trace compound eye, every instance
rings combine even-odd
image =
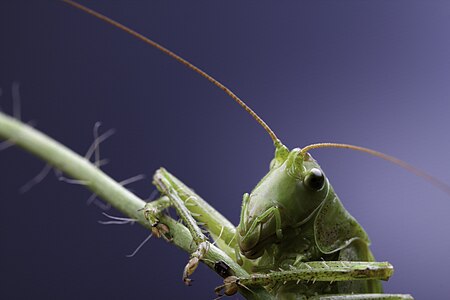
[[[321,190],[323,188],[325,181],[325,177],[322,171],[316,168],[312,168],[309,173],[305,176],[304,181],[305,186],[312,190],[317,191]]]

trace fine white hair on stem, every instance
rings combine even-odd
[[[133,251],[134,252],[128,255],[125,256],[129,258],[130,258],[136,255],[139,250],[149,241],[152,236],[152,234],[150,234],[144,241],[139,244],[137,248]]]
[[[155,188],[145,200],[146,202],[150,202],[156,199],[156,197],[159,193],[159,191]]]
[[[94,198],[93,204],[95,205],[99,208],[104,211],[106,211],[110,209],[111,209],[111,204],[103,202],[103,201],[97,198]]]
[[[58,180],[66,183],[78,185],[88,185],[89,181],[71,179],[64,176],[60,170],[53,168],[47,163],[40,172],[33,178],[19,189],[20,194],[28,191],[36,185],[43,181],[48,174],[53,169],[55,175]],[[99,136],[97,131],[102,123],[98,122],[94,126],[94,137],[95,139],[85,156],[88,161],[95,152],[95,166],[99,167],[106,164],[108,162],[106,159],[100,160],[99,144],[115,133],[113,129],[111,129]],[[13,113],[15,118],[20,120],[21,116],[20,107],[19,84],[17,82],[13,84],[12,90],[14,105],[14,111]],[[93,203],[103,210],[107,210],[112,207],[108,204],[103,202],[96,198],[96,194],[92,194],[87,201],[88,206]],[[120,184],[125,185],[143,179],[145,175],[138,175],[125,180]],[[9,140],[0,143],[0,151],[8,148],[14,145],[14,141]]]
[[[107,210],[111,207],[106,203],[104,203],[98,199],[96,194],[94,193],[92,194],[91,194],[86,203],[87,203],[87,205],[95,204],[99,207],[104,210]],[[138,175],[137,175],[121,181],[119,183],[120,185],[125,186],[132,183],[136,182],[145,178],[145,176],[144,174],[140,174]]]
[[[15,80],[12,84],[11,93],[12,91],[13,109],[13,117],[17,119],[17,120],[21,120],[22,118],[21,106],[20,87],[20,83],[16,81]]]
[[[89,198],[88,198],[86,203],[87,205],[91,205],[94,201],[95,200],[97,195],[94,193],[92,194],[91,194]]]
[[[24,193],[28,191],[38,184],[43,181],[52,169],[52,165],[46,164],[38,174],[20,188],[19,191],[20,193]],[[74,184],[86,185],[87,183],[86,181],[82,181],[78,180],[70,179],[63,176],[61,171],[54,169],[55,175],[59,181],[62,181],[67,183]],[[0,151],[14,145],[15,144],[9,141],[4,141],[6,142],[0,143]],[[99,163],[100,166],[106,164],[108,160],[100,160]],[[2,148],[3,143],[6,147]]]
[[[102,124],[100,122],[96,122],[93,129],[94,140],[90,147],[89,148],[84,157],[88,160],[90,160],[93,154],[95,158],[94,165],[98,167],[99,167],[105,164],[105,160],[100,160],[100,144],[103,142],[115,133],[115,129],[110,129],[104,133],[100,135],[98,133],[99,128]]]
[[[28,191],[36,185],[43,181],[52,169],[52,166],[48,164],[46,164],[38,174],[20,188],[19,191],[22,194]]]
[[[54,173],[58,180],[69,184],[79,185],[83,185],[85,186],[89,184],[89,182],[84,180],[78,180],[65,177],[61,171],[57,169],[53,169],[54,171]]]
[[[88,199],[86,202],[86,206],[87,204],[88,206],[92,204],[96,205],[99,208],[104,211],[106,211],[110,209],[111,207],[112,206],[108,203],[103,202],[102,200],[98,199],[96,194],[94,192]]]
[[[2,151],[7,149],[15,145],[11,140],[6,140],[0,143],[0,151]]]
[[[137,220],[132,218],[117,217],[115,216],[110,215],[104,212],[102,212],[102,214],[112,220],[106,221],[99,221],[97,222],[103,225],[125,225],[127,224],[134,225]]]
[[[100,160],[100,148],[98,140],[98,130],[101,125],[101,122],[96,122],[93,129],[94,140],[95,148],[94,155],[95,153],[95,161],[94,165],[98,167],[98,164]]]
[[[107,165],[109,163],[109,159],[102,159],[98,161],[96,165],[99,169],[100,168],[103,166]]]
[[[123,180],[119,182],[120,185],[125,186],[132,183],[142,180],[146,178],[145,174],[138,174],[138,175],[131,177],[127,179]]]

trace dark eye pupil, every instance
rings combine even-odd
[[[319,190],[323,187],[325,180],[325,178],[323,174],[319,169],[315,168],[312,168],[310,172],[305,178],[305,185],[314,190]]]

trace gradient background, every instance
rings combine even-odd
[[[88,5],[145,34],[191,61],[230,87],[258,112],[289,147],[303,146],[309,143],[331,141],[367,146],[399,157],[450,183],[450,34],[450,1],[285,1],[279,4],[260,1],[256,3],[198,1],[194,3],[158,1],[97,1]],[[3,91],[0,104],[4,111],[11,112],[11,84],[20,81],[24,120],[37,120],[37,128],[83,154],[92,141],[92,127],[96,121],[103,121],[103,130],[114,127],[118,133],[102,145],[102,157],[112,161],[103,169],[119,181],[143,172],[149,178],[129,186],[144,199],[153,191],[150,178],[155,169],[164,165],[237,225],[242,193],[250,191],[267,170],[274,151],[269,137],[247,114],[210,83],[164,55],[118,30],[57,1],[1,1],[0,6],[0,86]],[[185,287],[181,281],[182,270],[187,260],[186,254],[160,240],[153,239],[133,258],[125,258],[149,233],[138,226],[101,226],[96,221],[105,219],[97,206],[85,206],[90,193],[80,187],[60,183],[52,176],[23,196],[17,190],[43,167],[43,163],[18,149],[12,148],[0,153],[0,298],[123,299],[150,298],[214,298],[213,288],[222,280],[203,266],[195,274],[193,287]],[[442,298],[450,294],[448,278],[450,239],[450,196],[395,166],[365,154],[334,149],[323,149],[314,152],[344,204],[369,233],[377,260],[393,262],[396,272],[385,286],[387,292],[410,293],[418,299]]]

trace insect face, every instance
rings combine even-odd
[[[329,183],[316,161],[308,154],[303,154],[299,148],[290,151],[284,146],[278,146],[269,172],[258,184],[252,192],[244,195],[243,208],[241,215],[241,222],[238,229],[237,237],[241,252],[248,258],[254,259],[259,257],[264,253],[264,249],[269,245],[282,242],[284,234],[291,229],[297,229],[310,220],[324,201],[329,191]]]

